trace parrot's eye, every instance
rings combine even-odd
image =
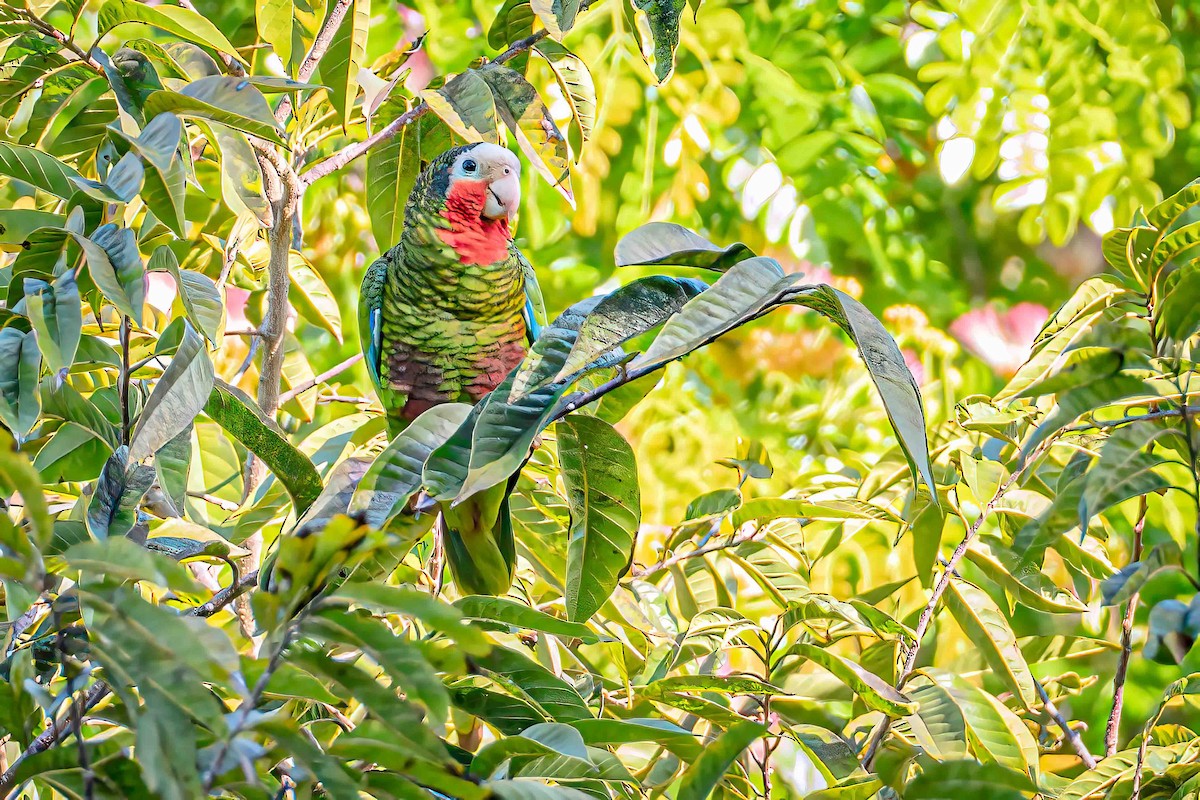
[[[463,167],[465,171],[469,173],[474,172],[477,168],[477,164],[475,160],[471,159],[467,159],[467,160],[463,162]]]

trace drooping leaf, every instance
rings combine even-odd
[[[647,60],[660,84],[669,79],[675,69],[675,52],[679,42],[679,27],[687,0],[634,0],[634,6],[640,13],[638,19],[638,32],[642,40],[642,54]]]
[[[329,87],[330,102],[339,113],[343,128],[349,125],[359,86],[358,80],[359,72],[366,64],[366,48],[369,32],[371,12],[371,0],[352,0],[344,19],[335,34],[321,65],[322,82]]]
[[[915,707],[911,700],[878,677],[857,664],[832,652],[810,644],[798,643],[785,650],[787,655],[795,655],[815,663],[827,670],[850,688],[871,708],[893,716],[902,716],[911,713]]]
[[[594,307],[580,327],[579,334],[565,362],[553,380],[560,380],[577,372],[597,358],[609,352],[617,346],[662,324],[690,300],[708,288],[703,282],[691,279],[677,279],[664,276],[651,276],[636,280],[610,293]]]
[[[120,446],[107,461],[95,486],[95,490],[87,505],[87,524],[92,536],[98,539],[124,536],[136,522],[136,508],[151,485],[155,474],[152,468],[131,462],[130,451],[124,446]]]
[[[97,20],[98,33],[103,34],[126,22],[139,22],[148,24],[192,42],[209,47],[234,57],[245,64],[237,50],[210,20],[192,9],[169,5],[149,6],[133,0],[107,0],[98,13]],[[152,113],[147,112],[147,117],[153,117]]]
[[[737,723],[724,732],[701,753],[684,773],[679,785],[677,800],[706,800],[737,757],[753,742],[767,732],[766,727],[756,722],[746,721]]]
[[[162,245],[154,251],[147,265],[147,271],[165,270],[172,275],[188,320],[211,344],[219,341],[224,320],[224,303],[214,281],[202,273],[191,270],[181,270],[174,252],[167,245]]]
[[[266,0],[257,6],[255,17],[257,31],[264,41],[270,44],[286,68],[290,65],[292,58],[293,33],[295,9],[292,0]]]
[[[733,523],[735,527],[757,520],[768,520],[792,518],[828,521],[859,520],[876,520],[897,523],[902,523],[901,519],[893,510],[869,502],[852,498],[811,499],[807,498],[780,498],[762,497],[749,500],[743,503],[734,514]]]
[[[155,453],[191,425],[194,420],[205,407],[213,388],[214,372],[204,341],[191,326],[185,324],[184,335],[178,348],[147,401],[134,432],[130,446],[130,459],[142,460]]]
[[[999,764],[969,760],[955,760],[931,763],[905,787],[905,797],[917,800],[949,800],[972,796],[981,800],[1022,800],[1036,791],[1036,787],[1027,775],[1010,769]]]
[[[1183,554],[1176,542],[1170,541],[1155,546],[1141,560],[1132,562],[1101,583],[1101,588],[1104,605],[1119,605],[1126,602],[1137,593],[1160,571],[1181,568]]]
[[[51,372],[63,375],[74,362],[81,337],[82,315],[82,304],[73,271],[66,271],[51,284],[42,284],[34,294],[28,294],[30,279],[26,279],[26,305],[32,326],[37,335],[37,342]]]
[[[311,461],[290,444],[274,422],[268,419],[251,399],[238,389],[216,380],[206,400],[202,410],[226,431],[262,460],[286,488],[298,514],[303,514],[323,490],[322,481]]]
[[[946,604],[952,615],[998,678],[1028,707],[1038,702],[1034,681],[1011,627],[997,606],[986,593],[965,581],[952,580],[945,594]]]
[[[133,230],[109,223],[101,226],[92,234],[92,240],[104,250],[119,282],[123,300],[134,312],[131,316],[135,324],[141,325],[144,302],[145,282],[145,268],[138,250],[136,236]]]
[[[342,322],[339,308],[336,300],[321,276],[298,251],[289,251],[289,275],[294,292],[289,295],[297,310],[306,320],[328,331],[340,342],[342,338]]]
[[[383,251],[399,242],[404,220],[404,205],[422,167],[452,144],[452,135],[448,126],[437,116],[427,113],[402,128],[398,134],[368,151],[366,173],[368,211],[371,217],[372,229],[378,247]],[[402,102],[386,102],[380,112],[389,121],[407,109]]]
[[[600,641],[600,637],[584,624],[560,618],[510,599],[488,596],[475,595],[459,599],[454,604],[466,617],[550,634],[567,639],[578,639],[587,645]]]
[[[531,9],[554,39],[561,39],[563,35],[573,27],[580,5],[579,0],[530,0]]]
[[[565,97],[571,108],[575,129],[578,133],[578,140],[572,139],[576,164],[581,159],[582,145],[591,138],[596,116],[596,92],[592,75],[585,62],[558,42],[551,39],[543,39],[533,49],[548,62]]]
[[[606,602],[621,577],[628,571],[641,518],[640,496],[635,459],[632,449],[622,436],[605,421],[585,415],[570,415],[557,425],[559,459],[571,514],[570,538],[568,548],[565,598],[568,617],[575,621],[586,621]]]
[[[485,66],[478,71],[494,95],[496,112],[515,138],[522,152],[537,171],[575,207],[570,184],[568,144],[534,87],[519,72],[494,63]],[[569,3],[575,0],[553,0],[557,3]]]
[[[459,427],[470,412],[470,407],[465,404],[440,404],[425,411],[396,436],[376,458],[360,482],[349,507],[352,513],[363,513],[366,523],[378,527],[385,527],[390,519],[402,511],[413,495],[421,488],[424,466],[431,453],[443,444]]]

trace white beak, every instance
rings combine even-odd
[[[505,217],[511,222],[519,207],[521,194],[519,174],[515,171],[511,171],[506,174],[502,173],[490,181],[487,192],[488,192],[482,216],[493,220]]]

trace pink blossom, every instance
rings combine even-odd
[[[1004,377],[1011,377],[1029,357],[1032,344],[1049,315],[1048,309],[1040,304],[1023,302],[1002,313],[990,305],[967,312],[950,324],[949,331],[968,351],[985,362],[998,374]]]
[[[903,348],[901,351],[902,355],[909,370],[919,386],[925,385],[926,375],[924,366],[918,354],[914,351],[908,348]]]

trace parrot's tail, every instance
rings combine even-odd
[[[509,506],[509,497],[518,477],[518,472],[505,484],[500,484],[469,498],[454,508],[443,507],[445,556],[455,583],[462,594],[505,595],[508,591],[514,578],[516,562],[515,543]]]

